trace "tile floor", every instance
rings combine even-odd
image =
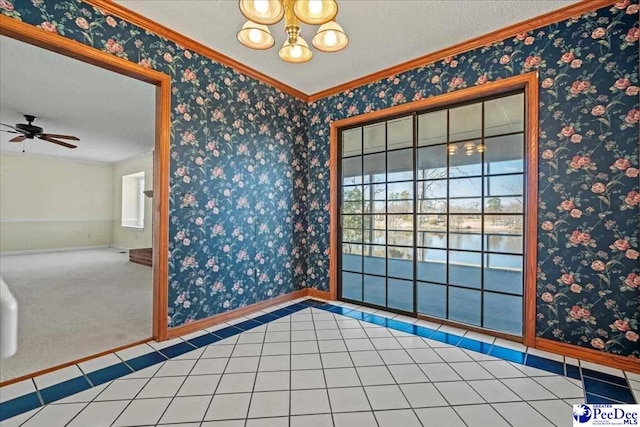
[[[180,426],[185,427],[322,426],[404,426],[570,426],[572,403],[635,403],[640,396],[640,376],[539,351],[479,334],[342,303],[325,304],[309,299],[279,306],[168,342],[144,344],[0,389],[0,418],[2,426]]]

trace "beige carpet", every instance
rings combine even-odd
[[[0,273],[19,303],[19,337],[18,352],[12,358],[0,360],[0,382],[151,337],[152,331],[152,268],[128,262],[128,256],[116,249],[105,249],[24,255],[0,256]]]

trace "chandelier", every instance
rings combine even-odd
[[[324,52],[335,52],[344,49],[348,43],[348,38],[341,26],[334,21],[338,11],[336,0],[239,0],[240,11],[248,20],[237,34],[238,41],[245,46],[253,49],[264,50],[270,48],[276,43],[267,26],[278,23],[284,18],[285,31],[287,39],[279,52],[280,58],[287,62],[296,63],[303,63],[311,60],[313,53],[306,42],[301,36],[300,22],[312,25],[321,25],[312,40],[313,47]]]

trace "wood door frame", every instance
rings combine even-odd
[[[153,338],[159,341],[167,339],[168,327],[167,317],[168,309],[168,239],[169,217],[170,130],[171,122],[171,76],[142,66],[56,34],[44,31],[31,25],[0,14],[0,34],[72,58],[152,84],[156,86],[155,107],[156,111],[155,128],[155,140],[153,168],[153,212],[152,216],[153,254],[153,312],[152,316]]]
[[[448,93],[332,122],[330,126],[330,161],[329,165],[330,183],[330,199],[329,206],[330,224],[329,231],[330,237],[329,286],[330,300],[338,300],[338,249],[340,180],[338,175],[339,155],[339,133],[340,129],[417,111],[470,101],[521,89],[525,92],[525,106],[526,134],[525,149],[526,153],[525,182],[526,187],[525,242],[524,301],[524,321],[523,344],[534,347],[535,342],[537,244],[538,166],[538,105],[539,89],[537,72],[531,72]]]

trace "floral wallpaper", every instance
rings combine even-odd
[[[538,71],[540,76],[539,201],[537,307],[537,335],[549,339],[636,358],[640,355],[638,338],[640,317],[640,275],[638,246],[640,197],[638,160],[639,120],[638,1],[622,0],[612,6],[523,34],[317,101],[309,106],[308,184],[309,240],[308,282],[310,286],[328,291],[328,274],[329,124],[333,121],[531,71]]]
[[[532,31],[309,104],[77,0],[0,0],[0,13],[169,74],[173,77],[170,211],[169,326],[177,326],[306,287],[328,290],[329,122],[530,71],[540,72],[540,134],[537,331],[541,337],[636,358],[640,355],[638,340],[640,315],[639,207],[638,124],[640,120],[638,62],[638,1],[622,0],[609,7]]]
[[[172,77],[172,97],[169,292],[169,326],[177,326],[297,290],[305,285],[306,259],[304,255],[306,230],[306,206],[304,202],[306,187],[306,104],[274,88],[79,1],[0,0],[0,10],[3,14],[165,73]]]

